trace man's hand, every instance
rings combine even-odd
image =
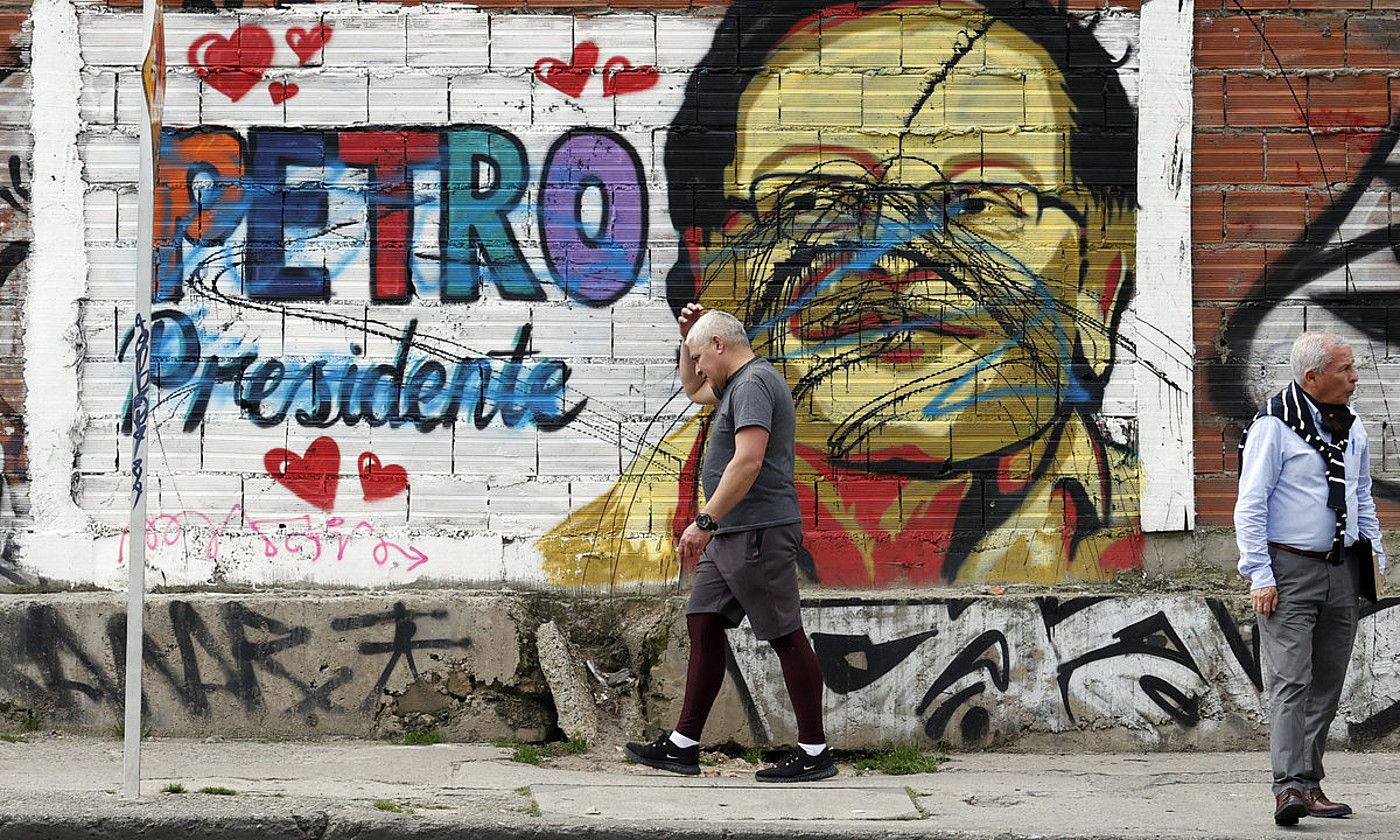
[[[712,533],[701,528],[693,522],[684,531],[677,546],[681,561],[686,563],[699,558],[713,535]]]
[[[1256,613],[1268,617],[1276,610],[1278,602],[1278,591],[1276,586],[1270,586],[1252,590],[1251,595],[1253,607]]]
[[[680,335],[683,341],[687,336],[691,328],[705,310],[701,304],[693,302],[685,305],[678,317],[678,324]]]

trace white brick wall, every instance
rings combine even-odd
[[[596,476],[590,499],[622,468],[618,424],[644,410],[644,372],[625,352],[669,353],[673,328],[662,309],[665,338],[656,343],[627,337],[623,356],[614,356],[615,332],[655,331],[651,284],[641,283],[625,311],[567,303],[548,279],[534,214],[535,178],[549,146],[565,130],[586,124],[625,130],[648,170],[644,175],[654,187],[652,132],[666,123],[686,77],[680,72],[630,100],[602,96],[602,65],[617,54],[637,65],[655,64],[657,20],[649,14],[619,15],[577,23],[566,17],[496,15],[432,9],[388,13],[169,15],[167,124],[228,127],[245,134],[250,126],[337,130],[361,125],[435,126],[450,122],[495,125],[520,137],[532,166],[530,191],[510,219],[530,266],[546,287],[550,303],[507,302],[489,282],[476,304],[441,304],[432,296],[410,306],[369,304],[370,231],[361,196],[364,173],[298,170],[288,180],[330,178],[329,232],[287,246],[286,264],[334,266],[331,303],[299,302],[270,311],[187,297],[180,307],[202,323],[205,352],[259,349],[259,359],[282,357],[293,370],[320,358],[335,358],[326,371],[342,370],[353,348],[360,368],[391,361],[403,323],[417,317],[422,345],[445,351],[448,381],[457,369],[450,356],[463,346],[477,353],[509,351],[522,324],[534,325],[530,350],[542,357],[569,360],[575,369],[565,407],[586,395],[598,416],[587,418],[588,434],[503,428],[500,414],[483,430],[474,427],[475,389],[463,401],[457,423],[425,434],[411,428],[334,427],[327,431],[343,444],[336,516],[363,516],[386,528],[411,521],[458,529],[538,532],[570,508],[569,477]],[[125,364],[113,361],[114,345],[127,323],[131,249],[123,246],[134,234],[134,127],[143,115],[138,76],[132,59],[140,38],[136,16],[93,12],[83,17],[83,115],[90,126],[122,124],[130,133],[90,130],[80,139],[89,195],[84,212],[90,242],[90,296],[119,305],[90,308],[90,360],[84,375],[84,405],[96,419],[80,450],[79,469],[108,470],[123,457],[110,433],[125,395]],[[318,431],[287,425],[260,430],[239,414],[233,384],[220,383],[196,434],[178,431],[183,411],[166,420],[172,485],[202,474],[238,481],[238,496],[255,516],[322,515],[264,473],[262,456],[276,446],[301,451]],[[262,27],[274,37],[275,50],[262,77],[236,102],[187,66],[189,46],[210,33],[226,39],[239,27]],[[415,230],[428,238],[414,243],[420,294],[436,295],[439,247],[433,235],[441,226],[440,168],[418,170]],[[582,96],[570,97],[534,77],[535,62],[546,55],[569,61],[576,43],[598,43],[600,56]],[[354,460],[362,449],[409,471],[411,491],[396,499],[366,504],[360,496]],[[233,270],[218,274],[221,292],[246,295],[247,264],[238,251],[247,227],[241,224],[224,245],[183,247],[188,264],[204,259]],[[285,40],[289,27],[308,29],[323,21],[333,32],[322,54],[312,55],[305,68]],[[653,228],[667,225],[658,192],[650,201]],[[296,85],[282,103],[273,103],[270,84]],[[304,385],[291,408],[309,408],[310,387]],[[366,331],[366,317],[384,323],[385,336]],[[499,384],[503,359],[493,368]]]
[[[151,512],[197,510],[220,521],[240,503],[264,527],[322,538],[326,552],[315,562],[282,544],[270,555],[241,515],[229,527],[230,578],[254,583],[279,580],[375,585],[398,576],[483,581],[548,582],[532,539],[608,490],[618,476],[695,410],[677,390],[675,322],[665,299],[665,277],[679,250],[667,206],[664,138],[694,66],[707,53],[718,18],[666,11],[589,16],[498,12],[443,5],[407,8],[376,5],[166,15],[169,60],[166,125],[235,130],[248,148],[235,173],[245,205],[264,189],[328,189],[326,222],[315,228],[299,227],[292,215],[269,222],[284,231],[286,266],[325,266],[332,275],[329,300],[249,301],[248,223],[234,211],[223,242],[182,243],[185,276],[202,266],[202,289],[188,281],[176,308],[198,324],[203,354],[217,353],[225,363],[242,351],[285,362],[289,377],[321,359],[334,411],[358,412],[359,397],[342,406],[338,378],[351,361],[363,371],[394,362],[401,332],[412,318],[419,323],[405,378],[428,358],[443,363],[449,391],[460,358],[491,358],[490,423],[475,428],[476,385],[462,398],[456,421],[422,433],[411,425],[310,427],[291,421],[259,429],[234,401],[246,382],[219,383],[195,433],[181,431],[194,391],[166,395],[151,459],[161,484]],[[88,239],[81,405],[90,418],[77,453],[81,507],[103,522],[122,524],[128,439],[114,435],[129,373],[114,351],[130,320],[136,210],[136,127],[142,117],[139,14],[85,8],[80,17],[82,131],[77,141],[86,193],[82,214]],[[508,214],[508,225],[546,297],[543,301],[506,300],[488,279],[475,303],[441,302],[444,159],[413,171],[411,265],[417,296],[406,304],[371,301],[373,255],[370,191],[386,187],[334,156],[341,130],[457,130],[470,125],[494,127],[517,138],[528,160],[527,192]],[[546,152],[569,130],[592,127],[615,133],[637,153],[647,194],[648,232],[641,278],[620,300],[594,308],[568,298],[548,274],[537,202]],[[535,366],[561,359],[572,371],[560,410],[588,401],[586,413],[561,431],[541,431],[528,421],[508,429],[503,369],[522,325],[533,330],[517,385],[519,395]],[[301,453],[322,434],[339,442],[339,481],[333,512],[320,511],[267,473],[263,458],[276,447]],[[240,28],[268,33],[273,47],[254,84],[236,102],[190,64],[190,45],[218,45]],[[873,108],[883,77],[846,72],[830,76],[831,90],[865,90],[866,111],[839,96],[820,107],[785,106],[782,119],[810,129],[816,143],[880,122]],[[264,129],[323,137],[332,153],[324,163],[289,171],[285,184],[253,184],[244,171]],[[374,540],[361,534],[344,563],[336,564],[332,519],[367,523],[398,546],[417,546],[433,559],[412,573],[398,554],[383,568],[369,554]],[[357,469],[361,452],[407,471],[407,490],[388,499],[365,502]],[[590,44],[598,55],[578,96],[548,83],[535,68],[587,55]],[[624,59],[634,69],[656,68],[656,85],[624,95],[604,96],[606,66]],[[1132,415],[1136,402],[1131,370],[1114,378],[1106,401],[1112,413]],[[287,38],[293,27],[306,34],[322,24],[330,34],[323,48],[299,57]],[[169,576],[208,574],[197,562],[181,566],[169,552],[156,556]],[[986,105],[1013,124],[1024,116],[1020,97]],[[198,194],[212,198],[217,187],[208,171],[192,174]],[[302,384],[289,410],[312,409],[313,387]],[[273,412],[289,397],[290,380],[263,403]],[[446,393],[424,404],[426,417],[442,414]],[[1131,17],[1108,27],[1124,38]],[[231,193],[215,210],[238,206]]]
[[[369,122],[376,124],[434,125],[448,121],[448,78],[444,76],[395,70],[393,75],[385,76],[374,74],[369,77]]]
[[[391,12],[381,13],[373,8],[354,14],[330,14],[325,16],[325,24],[334,30],[324,49],[324,65],[329,68],[377,66],[404,67],[407,61],[407,38],[406,15]]]
[[[447,67],[485,70],[489,65],[489,19],[486,14],[452,13],[429,13],[409,15],[407,19],[407,65],[417,67]]]

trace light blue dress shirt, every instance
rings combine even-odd
[[[1325,465],[1322,456],[1279,418],[1266,415],[1255,420],[1249,429],[1241,461],[1237,501],[1233,512],[1240,557],[1238,568],[1241,575],[1250,578],[1252,590],[1276,585],[1266,543],[1271,541],[1310,551],[1330,551],[1336,524],[1335,512],[1327,506],[1328,490]],[[1368,437],[1358,416],[1351,427],[1345,456],[1347,520],[1345,542],[1349,546],[1361,535],[1370,538],[1383,574],[1386,564],[1371,488]],[[1332,436],[1322,429],[1320,412],[1310,400],[1305,400],[1321,437],[1331,443]]]

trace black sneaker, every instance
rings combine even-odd
[[[654,768],[684,775],[700,775],[698,759],[699,751],[698,745],[683,748],[677,746],[670,740],[669,733],[663,733],[657,740],[648,744],[629,742],[625,745],[624,752],[629,760]]]
[[[756,780],[762,782],[800,782],[821,780],[837,775],[830,748],[826,746],[817,756],[810,756],[800,747],[794,747],[773,767],[757,771],[755,775]]]

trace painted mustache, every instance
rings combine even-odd
[[[893,337],[894,333],[919,332],[972,339],[986,335],[987,330],[965,322],[976,315],[970,297],[963,295],[955,279],[957,272],[952,266],[930,263],[919,255],[891,254],[910,267],[895,272],[880,264],[861,267],[856,254],[836,254],[819,267],[808,265],[803,282],[797,287],[789,320],[789,330],[797,339],[808,342],[836,341],[854,336]],[[951,295],[932,295],[913,291],[930,284],[948,290]],[[965,299],[968,305],[960,305],[953,297]],[[950,321],[948,314],[962,315]]]

